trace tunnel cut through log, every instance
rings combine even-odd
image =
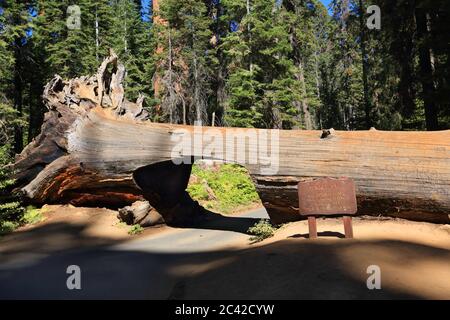
[[[186,190],[191,172],[192,164],[181,164],[177,165],[170,161],[159,162],[139,168],[133,172],[133,180],[138,187],[142,190],[143,197],[163,216],[166,223],[172,225],[188,225],[196,222],[198,215],[204,211],[198,202],[192,199]]]

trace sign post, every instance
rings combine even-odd
[[[308,217],[309,238],[317,238],[317,233],[316,216],[343,216],[344,231],[346,238],[353,238],[352,220],[351,215],[356,214],[357,210],[356,193],[355,184],[353,180],[345,178],[322,178],[309,181],[301,181],[298,185],[299,207],[299,213]]]

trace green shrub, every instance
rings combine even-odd
[[[0,219],[0,235],[3,235],[13,231],[15,229],[20,225],[22,216],[25,212],[25,208],[23,207],[19,197],[11,192],[15,182],[11,177],[12,173],[11,166],[7,165],[13,160],[10,154],[10,145],[5,145],[0,147]]]
[[[19,227],[19,223],[12,221],[0,221],[0,236],[3,235],[7,234],[13,231],[18,227]]]
[[[253,242],[258,242],[262,241],[267,238],[269,238],[273,236],[276,230],[276,228],[270,224],[267,220],[261,220],[253,226],[248,229],[248,233],[252,235],[254,235],[249,239]]]
[[[23,215],[21,218],[21,223],[26,224],[34,224],[39,222],[43,220],[43,209],[40,209],[33,206],[27,206]]]
[[[202,168],[194,164],[192,170],[192,174],[198,178],[196,182],[189,185],[187,189],[192,198],[200,202],[205,208],[222,213],[229,213],[248,206],[253,205],[259,202],[259,198],[252,180],[245,168],[235,164],[226,164],[215,167]],[[209,187],[213,195],[213,200],[210,196],[206,187]]]
[[[2,96],[0,99],[0,234],[5,234],[12,231],[25,222],[21,220],[26,211],[22,204],[20,197],[12,192],[16,181],[12,178],[13,174],[12,164],[14,160],[13,156],[12,145],[15,126],[24,126],[27,124],[24,120],[6,99]]]
[[[131,227],[128,231],[128,234],[131,235],[136,235],[142,233],[144,230],[144,228],[138,224],[136,224],[132,226]]]
[[[203,184],[193,184],[188,187],[188,191],[191,197],[196,200],[198,201],[203,200],[208,200],[209,198],[208,192]]]
[[[0,221],[10,220],[13,219],[17,219],[22,216],[22,215],[25,211],[20,202],[16,201],[12,202],[5,203],[0,205]]]

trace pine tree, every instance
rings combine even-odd
[[[125,80],[127,98],[136,100],[139,92],[151,94],[151,81],[153,69],[153,62],[151,58],[154,50],[154,45],[149,22],[141,21],[140,8],[134,0],[117,0],[112,2],[108,0],[83,0],[76,2],[80,9],[80,28],[71,28],[67,25],[68,9],[73,1],[37,0],[37,6],[38,15],[34,20],[33,38],[35,45],[35,53],[45,60],[38,60],[45,75],[46,82],[55,72],[65,78],[70,78],[94,73],[102,59],[109,54],[109,49],[113,48],[127,68],[127,76]]]
[[[282,2],[289,13],[289,19],[285,20],[289,24],[290,39],[292,50],[291,58],[296,66],[296,80],[300,96],[299,100],[294,102],[299,114],[299,121],[305,129],[313,129],[317,127],[319,122],[318,118],[320,114],[320,109],[322,105],[320,98],[321,83],[320,76],[320,68],[322,61],[323,48],[326,48],[326,41],[327,33],[325,29],[329,20],[326,10],[321,3],[301,0],[287,0]]]
[[[154,62],[152,57],[155,50],[155,46],[150,21],[143,21],[141,14],[141,6],[136,1],[128,0],[114,0],[113,5],[114,20],[111,27],[107,32],[115,37],[112,40],[112,47],[124,64],[127,71],[127,75],[125,82],[127,98],[136,100],[140,92],[150,97],[152,76],[154,71]]]
[[[114,24],[115,18],[115,14],[110,0],[95,0],[91,5],[94,15],[94,25],[93,25],[95,34],[94,38],[95,42],[95,53],[97,62],[101,62],[101,60],[109,54],[109,49],[113,47],[113,43],[116,38],[116,34],[112,31],[112,27]]]
[[[79,28],[75,26],[71,27],[67,22],[68,16],[68,8],[72,5],[72,1],[38,0],[37,5],[38,15],[34,22],[34,29],[33,40],[37,48],[42,51],[45,58],[46,67],[44,69],[49,73],[46,78],[50,77],[57,73],[64,78],[71,78],[92,73],[97,63],[95,58],[94,23],[91,0],[81,0],[77,4],[80,10],[80,24]]]
[[[224,39],[222,46],[227,57],[229,78],[227,82],[228,96],[228,103],[225,119],[228,125],[251,127],[290,128],[294,127],[297,111],[292,102],[298,99],[298,91],[295,85],[295,66],[289,57],[292,51],[289,39],[288,27],[284,22],[287,18],[287,12],[279,3],[266,0],[257,0],[244,2],[233,0],[228,0],[223,2],[227,12],[222,18],[230,22],[230,31]]]
[[[26,108],[24,101],[26,94],[26,80],[23,75],[25,68],[29,46],[27,40],[27,32],[29,25],[27,17],[28,5],[15,1],[6,3],[6,1],[0,0],[0,116],[0,235],[13,230],[18,224],[17,222],[24,210],[17,195],[11,193],[14,183],[11,177],[12,171],[10,164],[14,159],[13,154],[21,151],[23,147],[24,131],[25,126],[24,115]]]
[[[27,63],[29,45],[27,38],[27,32],[30,26],[28,16],[30,6],[20,1],[0,1],[0,7],[2,10],[2,27],[3,31],[0,35],[0,51],[6,62],[1,72],[5,77],[0,80],[0,85],[4,93],[4,99],[13,104],[17,120],[12,124],[14,127],[14,153],[21,153],[24,143],[24,127],[21,123],[24,114],[25,82],[23,76]]]
[[[309,57],[307,66],[308,82],[309,86],[308,97],[309,104],[313,114],[313,123],[316,128],[323,129],[322,112],[324,105],[323,93],[324,89],[323,82],[323,74],[326,73],[326,65],[330,58],[329,39],[330,32],[332,28],[332,22],[328,13],[328,11],[323,4],[318,1],[314,1],[310,11],[309,21],[311,38],[309,42]]]
[[[201,121],[206,124],[208,120],[207,107],[208,96],[211,92],[211,76],[217,62],[214,56],[216,52],[210,42],[212,35],[210,28],[212,21],[207,14],[207,8],[204,2],[192,0],[167,0],[162,3],[159,14],[160,18],[165,22],[158,26],[159,41],[161,45],[158,60],[159,72],[162,86],[161,105],[169,122],[195,123],[193,121]]]
[[[323,93],[322,97],[323,107],[321,113],[321,121],[323,126],[347,130],[352,130],[365,127],[365,112],[363,100],[363,84],[362,67],[360,45],[360,26],[357,11],[350,9],[355,7],[351,0],[336,0],[332,2],[333,14],[333,19],[329,29],[329,40],[328,45],[331,48],[325,64],[322,69],[323,75]]]

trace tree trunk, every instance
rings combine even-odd
[[[302,108],[302,112],[304,120],[305,129],[308,130],[314,129],[313,128],[310,111],[309,109],[308,102],[306,86],[304,74],[304,69],[303,64],[300,60],[298,66],[299,70],[299,74],[298,78],[300,83],[302,87],[302,94],[303,96],[301,102]]]
[[[422,94],[424,102],[425,112],[425,117],[427,130],[438,130],[438,106],[435,101],[435,90],[431,50],[429,44],[429,16],[422,9],[416,9],[416,16],[417,32],[422,41],[419,47],[419,60],[422,89]]]
[[[304,69],[301,54],[299,51],[300,45],[294,32],[290,36],[290,40],[291,46],[293,50],[295,59],[295,65],[298,71],[295,75],[295,77],[301,87],[300,89],[302,96],[299,101],[294,101],[293,104],[298,111],[298,115],[296,118],[303,124],[303,128],[307,130],[312,130],[312,121],[311,116],[308,105],[307,98],[306,86],[304,74]]]
[[[120,207],[145,198],[163,217],[168,224],[188,224],[200,217],[203,210],[186,192],[194,156],[240,163],[249,170],[264,205],[275,223],[301,219],[298,213],[297,183],[301,180],[320,177],[348,177],[355,180],[360,214],[390,215],[412,219],[439,222],[449,222],[450,206],[450,131],[433,132],[333,131],[324,136],[320,131],[196,127],[145,122],[147,115],[140,103],[132,103],[123,98],[122,75],[124,69],[113,55],[103,62],[96,76],[77,78],[67,82],[56,76],[45,88],[43,96],[48,109],[40,135],[19,155],[16,163],[17,179],[24,194],[36,203],[69,202],[75,205],[95,205]],[[213,153],[207,153],[211,129],[224,141]],[[198,147],[180,148],[180,141],[203,143],[204,148]],[[234,144],[236,135],[244,139],[243,150]],[[256,162],[246,155],[257,155]],[[174,159],[185,163],[175,165]]]
[[[364,105],[365,116],[366,128],[369,129],[373,126],[372,122],[371,111],[372,110],[369,96],[368,77],[368,68],[366,48],[366,33],[365,16],[365,12],[362,0],[359,0],[360,14],[359,20],[360,18],[361,46],[362,70],[363,83]]]
[[[316,95],[319,102],[321,98],[320,93],[320,81],[319,70],[318,55],[317,51],[314,52],[315,64],[315,77],[316,91]]]
[[[95,40],[96,52],[95,50],[96,56],[96,61],[99,61],[99,22],[97,8],[97,4],[95,7]]]
[[[15,57],[14,80],[14,107],[17,112],[17,116],[20,120],[23,114],[23,85],[21,72],[22,70],[22,43],[21,45],[22,39],[20,38],[15,40],[15,47],[14,51]],[[22,151],[23,147],[23,129],[21,124],[16,124],[14,127],[14,151],[17,155]]]

